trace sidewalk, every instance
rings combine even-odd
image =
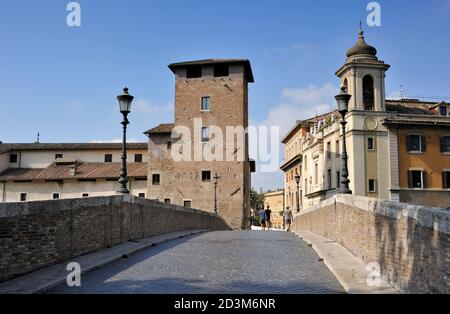
[[[379,286],[370,286],[366,283],[369,276],[369,272],[364,263],[353,255],[346,249],[334,241],[329,240],[318,235],[307,231],[302,231],[301,233],[293,232],[311,246],[316,252],[343,287],[348,294],[396,294],[401,293],[383,280]]]
[[[115,261],[144,249],[164,242],[182,237],[204,232],[207,230],[189,230],[187,231],[175,232],[151,237],[131,242],[123,243],[113,247],[78,257],[63,263],[48,267],[25,275],[0,284],[0,294],[23,294],[44,293],[54,287],[66,282],[66,277],[69,273],[66,269],[68,263],[73,262],[78,262],[81,267],[81,275],[99,268],[107,264]]]

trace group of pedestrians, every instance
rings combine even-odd
[[[271,215],[272,213],[269,204],[265,210],[263,206],[256,214],[260,217],[260,223],[263,231],[270,231],[270,229],[272,225],[271,220]],[[292,222],[293,217],[292,212],[289,207],[285,207],[287,208],[283,211],[283,218],[285,223],[286,229],[286,231],[290,231],[290,227]]]

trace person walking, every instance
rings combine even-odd
[[[265,211],[263,207],[261,207],[261,208],[258,214],[259,214],[260,218],[260,223],[263,231],[265,231],[266,225],[266,216]]]
[[[292,218],[293,218],[292,212],[289,207],[287,207],[284,212],[284,216],[285,224],[287,228],[286,231],[288,232],[290,231],[290,227],[292,222]]]
[[[270,231],[271,225],[271,212],[270,207],[268,204],[266,211],[265,209],[266,222],[267,230]]]

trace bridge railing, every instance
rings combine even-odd
[[[380,268],[382,277],[404,292],[415,293],[450,293],[450,281],[448,277],[450,273],[450,211],[445,209],[431,208],[370,198],[347,195],[336,195],[310,208],[306,209],[295,217],[292,229],[298,231],[306,230],[320,235],[326,238],[337,242],[346,248],[354,255],[366,263],[377,263]]]
[[[48,266],[66,261],[78,256],[113,246],[122,243],[164,233],[195,229],[214,230],[224,230],[229,228],[222,218],[215,214],[193,209],[158,202],[126,195],[116,196],[17,203],[10,203],[0,204],[0,282],[8,280],[20,275]]]

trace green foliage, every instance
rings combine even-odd
[[[250,195],[250,207],[256,210],[260,207],[264,205],[264,201],[265,197],[264,194],[260,193],[259,193],[252,188]]]

